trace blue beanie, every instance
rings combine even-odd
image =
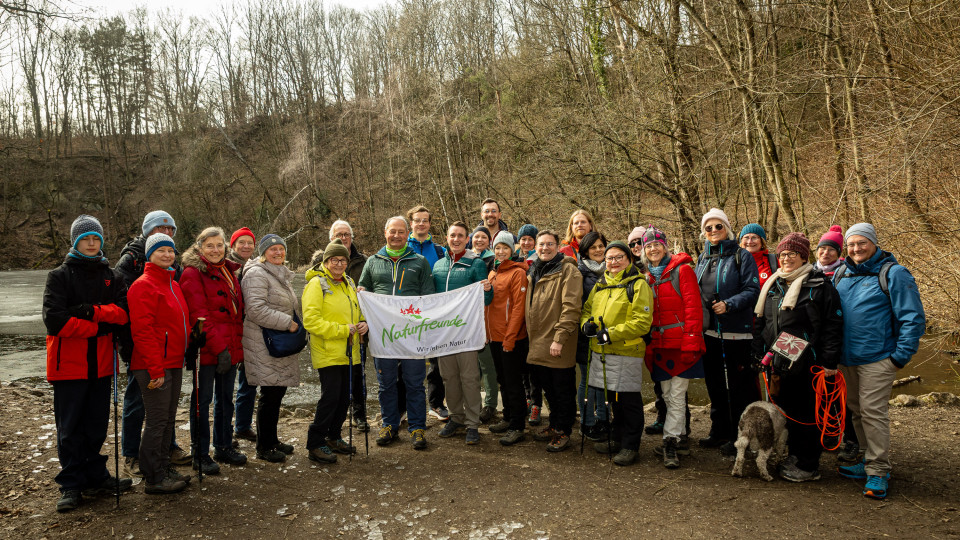
[[[75,250],[79,240],[86,236],[93,235],[98,237],[103,245],[103,229],[101,224],[95,217],[87,215],[79,215],[73,222],[70,231],[71,245]]]
[[[259,242],[258,245],[258,250],[261,255],[263,255],[267,249],[274,245],[282,245],[286,249],[286,244],[283,238],[273,233],[265,235]]]
[[[738,240],[743,238],[747,234],[754,234],[758,236],[765,241],[767,239],[765,231],[761,225],[754,223],[752,223],[747,225],[742,228],[738,237]]]
[[[176,235],[177,228],[174,219],[167,212],[160,210],[156,210],[147,214],[144,219],[142,225],[142,230],[143,236],[147,237],[153,229],[159,226],[169,226],[173,228],[173,233],[171,237]]]
[[[863,222],[864,223],[858,223],[848,228],[844,235],[844,242],[846,242],[849,237],[855,235],[863,236],[877,246],[880,246],[876,234],[876,230],[872,224]]]
[[[518,240],[525,236],[529,236],[536,240],[537,235],[539,231],[534,225],[530,224],[526,224],[521,226],[518,232],[517,237]]]
[[[158,233],[148,237],[145,246],[145,251],[146,259],[149,260],[153,252],[159,248],[164,246],[172,248],[176,252],[175,244],[171,237],[163,233]]]

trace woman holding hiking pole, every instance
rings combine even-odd
[[[711,402],[710,416],[711,424],[709,435],[699,441],[700,447],[720,449],[722,455],[732,456],[737,453],[732,441],[736,440],[739,418],[749,403],[761,399],[757,374],[749,367],[752,335],[753,309],[759,295],[759,276],[754,256],[738,246],[727,215],[721,210],[713,208],[701,218],[701,236],[706,243],[695,268],[704,310],[703,322],[706,351],[704,358],[705,381]]]
[[[606,440],[593,444],[597,452],[606,454],[617,453],[613,460],[617,465],[628,466],[636,460],[643,428],[644,416],[641,388],[643,377],[645,345],[644,336],[649,332],[652,320],[653,297],[644,275],[636,267],[629,247],[623,241],[614,241],[607,245],[604,256],[606,270],[591,292],[583,307],[580,320],[583,334],[590,338],[591,352],[588,367],[588,385],[602,392],[604,405],[612,410],[612,419]]]
[[[321,392],[314,418],[308,429],[307,447],[309,460],[325,463],[336,463],[338,454],[352,455],[356,448],[342,439],[341,432],[350,405],[351,367],[360,363],[360,336],[366,334],[367,328],[359,307],[355,282],[345,273],[350,259],[350,252],[337,237],[323,251],[322,262],[306,272],[306,284],[302,296],[305,329],[311,335],[310,344],[312,364],[319,377]]]

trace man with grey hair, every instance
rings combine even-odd
[[[358,283],[359,289],[381,294],[400,296],[417,296],[434,294],[435,287],[429,263],[424,257],[415,253],[407,244],[409,224],[403,216],[394,216],[387,220],[384,230],[386,245],[366,261]],[[382,416],[382,426],[376,441],[379,446],[386,446],[398,437],[400,422],[400,414],[397,391],[398,371],[402,365],[402,375],[406,391],[406,406],[411,443],[415,449],[425,449],[427,444],[424,434],[426,420],[425,373],[425,363],[423,359],[396,359],[374,358],[379,384],[378,394]]]
[[[852,465],[838,467],[839,474],[848,478],[865,481],[863,496],[883,500],[887,495],[891,469],[889,456],[890,432],[888,402],[897,371],[905,366],[917,351],[920,339],[925,332],[925,315],[916,283],[910,272],[890,253],[880,249],[875,228],[870,223],[857,223],[847,230],[844,239],[848,253],[843,265],[836,270],[833,280],[841,299],[844,331],[843,357],[840,369],[846,382],[847,400],[851,421],[861,445],[865,450],[864,459]]]
[[[356,283],[359,279],[364,265],[367,259],[354,244],[354,232],[350,223],[344,220],[336,220],[332,225],[329,232],[329,240],[332,241],[338,237],[350,253],[350,255],[346,272]],[[322,259],[322,250],[320,253]]]

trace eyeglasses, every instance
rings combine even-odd
[[[785,251],[783,252],[782,252],[778,255],[780,259],[790,259],[799,257],[799,254],[797,252],[789,251]]]
[[[704,228],[704,230],[708,233],[715,231],[721,231],[724,229],[724,225],[721,223],[719,223],[715,225],[709,225]]]
[[[605,258],[605,260],[608,264],[611,263],[616,263],[620,262],[624,260],[626,256],[624,255],[615,255],[613,256],[609,256]]]
[[[430,223],[430,219],[429,218],[427,219],[414,219],[413,222],[415,224],[425,224]]]
[[[639,240],[635,240],[631,242],[627,245],[631,248],[634,248],[641,245],[643,241]]]
[[[855,242],[850,242],[846,243],[846,248],[847,246],[848,251],[855,248],[864,249],[872,242],[865,240],[861,241]]]
[[[347,264],[348,261],[346,259],[339,257],[336,257],[328,259],[328,263],[331,264],[343,265]]]
[[[340,233],[336,233],[333,237],[341,239],[351,238],[352,236],[353,235],[349,232],[344,232]]]

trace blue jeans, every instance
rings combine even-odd
[[[141,392],[138,384],[128,366],[127,377],[127,386],[124,393],[121,434],[121,454],[125,457],[138,458],[142,431],[145,415]],[[171,443],[171,450],[178,448],[175,438],[175,430]]]
[[[248,384],[243,364],[240,364],[238,369],[239,377],[239,385],[237,391],[235,403],[236,418],[235,429],[237,433],[252,429],[253,416],[256,397],[256,386],[252,386]]]
[[[374,358],[379,387],[378,393],[381,409],[383,425],[390,426],[393,430],[398,431],[401,417],[398,404],[397,388],[398,374],[398,368],[402,363],[402,375],[406,393],[405,401],[408,418],[408,430],[425,429],[426,415],[426,395],[424,384],[426,373],[426,365],[424,359],[390,359]]]
[[[231,447],[233,430],[231,425],[234,411],[233,401],[234,383],[236,376],[236,366],[232,366],[226,374],[216,374],[216,365],[200,365],[199,370],[199,419],[197,414],[198,398],[196,390],[190,394],[190,429],[194,456],[209,455],[210,439],[209,406],[212,399],[214,403],[213,444],[216,449],[226,449]]]
[[[578,366],[580,371],[580,381],[577,395],[578,405],[581,411],[581,424],[588,427],[593,426],[599,421],[604,423],[607,419],[607,411],[603,401],[602,389],[594,387],[587,388],[587,364],[581,362]],[[585,393],[586,392],[586,403],[584,405]]]

